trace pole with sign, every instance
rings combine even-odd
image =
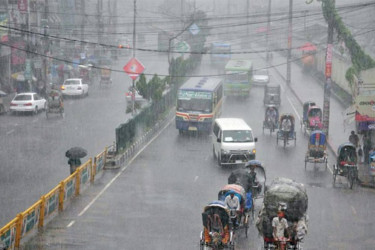
[[[328,34],[327,43],[326,58],[325,73],[326,81],[324,87],[324,93],[323,114],[323,130],[326,134],[328,138],[329,128],[330,106],[331,85],[332,85],[331,79],[332,69],[333,44],[333,18],[332,13],[329,18],[328,25]],[[331,1],[333,0],[328,0]],[[334,5],[334,0],[333,3]]]

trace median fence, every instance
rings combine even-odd
[[[106,148],[102,152],[95,156],[94,159],[90,158],[87,162],[78,167],[76,171],[68,177],[60,182],[60,183],[31,206],[23,212],[20,213],[0,230],[0,241],[4,244],[7,249],[16,249],[20,246],[21,242],[27,240],[34,235],[50,221],[60,212],[67,208],[74,197],[76,197],[90,185],[95,179],[96,175],[104,169],[108,149]]]

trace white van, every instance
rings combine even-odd
[[[255,142],[257,142],[257,138],[254,138],[251,127],[242,119],[238,118],[219,118],[215,120],[213,128],[212,143],[213,141],[213,157],[216,158],[219,165],[240,164],[244,164],[250,160],[255,159],[256,153]]]

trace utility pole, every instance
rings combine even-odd
[[[293,12],[292,14],[293,6],[293,0],[289,0],[289,15],[288,34],[288,42],[287,61],[287,69],[286,82],[288,86],[290,85],[291,81],[291,57],[292,39],[292,18]]]
[[[103,9],[103,2],[102,0],[98,0],[97,5],[98,24],[99,29],[98,30],[98,43],[99,43],[101,47],[102,42],[103,28],[103,19],[102,15]],[[104,48],[101,48],[100,51],[100,56],[102,56],[102,49]]]
[[[134,0],[134,4],[133,19],[133,42],[132,57],[135,58],[136,40],[136,0]],[[133,79],[132,82],[132,116],[134,116],[135,110],[135,79]]]
[[[81,37],[81,43],[83,43],[85,37],[84,36],[84,27],[86,19],[85,14],[85,0],[81,0],[80,3],[81,8],[80,12],[81,16],[81,25],[80,29]]]
[[[43,38],[44,46],[44,55],[46,55],[43,58],[43,70],[42,72],[44,80],[44,86],[45,91],[47,87],[48,73],[48,59],[46,56],[47,55],[49,51],[49,47],[48,30],[48,17],[49,9],[48,0],[44,0],[44,9],[43,18],[45,19],[44,28],[43,26],[44,34],[44,40]]]
[[[269,38],[270,28],[271,12],[271,0],[269,0],[268,3],[267,21],[266,42],[266,54],[267,62],[268,64],[270,59],[269,50]]]
[[[326,81],[324,85],[324,92],[323,115],[323,130],[326,134],[328,137],[329,129],[330,106],[331,84],[332,84],[331,79],[332,65],[333,47],[333,27],[334,17],[332,12],[331,11],[328,18],[328,36],[327,40],[326,59],[325,71]],[[333,11],[335,8],[335,0],[328,0],[322,4],[328,4],[332,5],[332,6],[331,10]]]

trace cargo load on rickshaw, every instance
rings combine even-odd
[[[256,226],[264,241],[264,247],[267,249],[274,249],[276,246],[273,233],[272,220],[277,217],[278,211],[282,210],[284,212],[288,225],[290,233],[289,249],[299,249],[301,243],[307,233],[308,221],[307,211],[308,205],[308,196],[304,185],[287,178],[276,178],[267,189],[264,196],[263,205],[258,215],[256,222]]]
[[[229,211],[223,201],[214,201],[205,206],[202,214],[203,230],[200,237],[200,249],[222,249],[224,248],[233,250],[234,248],[233,230],[230,226],[230,220]]]

